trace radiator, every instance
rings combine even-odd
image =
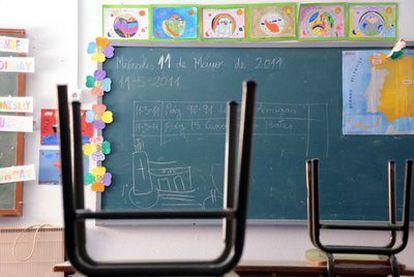
[[[48,227],[44,225],[39,225],[26,228],[0,228],[0,276],[3,277],[58,277],[62,277],[63,273],[57,273],[53,272],[53,266],[64,261],[63,228]]]

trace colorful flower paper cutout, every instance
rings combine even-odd
[[[112,182],[112,177],[111,173],[105,173],[105,174],[102,180],[102,184],[107,187],[108,186],[110,186]]]
[[[101,145],[102,152],[106,155],[110,154],[111,150],[111,145],[109,141],[104,141]]]
[[[93,61],[101,63],[105,62],[107,58],[112,58],[114,55],[114,47],[109,44],[109,40],[107,38],[103,37],[98,37],[95,42],[90,42],[88,45],[87,53],[90,54]]]
[[[86,185],[90,185],[94,183],[95,181],[95,176],[91,173],[89,172],[85,177],[85,183]]]
[[[97,135],[90,138],[88,143],[83,146],[83,150],[84,154],[91,157],[93,161],[99,163],[105,160],[106,156],[111,153],[111,146],[110,142],[104,140],[101,135]],[[95,96],[103,96],[105,92],[110,92],[112,83],[105,70],[98,69],[94,71],[94,74],[86,77],[86,87],[91,88],[91,94]],[[91,123],[93,128],[96,130],[101,130],[105,128],[106,124],[112,123],[114,119],[112,112],[107,110],[107,107],[103,104],[94,104],[91,111],[87,111],[86,116],[86,122]],[[91,190],[97,192],[103,192],[107,186],[111,185],[112,179],[112,175],[108,172],[106,172],[106,168],[101,166],[95,166],[85,177],[85,184],[91,185]],[[109,44],[109,40],[104,37],[99,37],[93,42],[89,43],[87,51],[91,56],[92,60],[96,62],[101,63],[114,56],[114,48]]]
[[[92,95],[101,96],[103,96],[104,92],[108,92],[111,91],[112,80],[110,78],[106,77],[106,71],[104,70],[97,70],[94,72],[94,76],[88,75],[86,79],[86,87],[91,88],[92,88],[92,92],[91,90]]]

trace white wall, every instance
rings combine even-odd
[[[35,114],[37,118],[41,107],[52,107],[55,103],[55,83],[65,80],[74,88],[76,83],[76,67],[77,63],[76,48],[79,49],[78,87],[83,87],[85,76],[94,70],[94,66],[86,54],[86,44],[100,34],[101,13],[100,8],[101,0],[79,0],[79,45],[77,41],[76,5],[74,0],[59,1],[47,0],[42,1],[0,0],[0,27],[25,28],[31,41],[30,53],[36,57],[37,64],[36,73],[28,77],[27,94],[35,96],[37,100]],[[101,259],[120,259],[135,258],[139,259],[176,258],[209,258],[218,254],[221,249],[220,229],[210,226],[160,226],[122,227],[92,227],[88,233],[89,250],[94,257]],[[270,261],[293,260],[303,260],[305,251],[311,247],[305,226],[249,226],[247,232],[247,241],[243,260],[266,260]],[[24,216],[20,218],[0,219],[0,226],[24,226],[32,224],[47,223],[62,225],[61,192],[60,187],[40,186],[31,182],[25,185],[24,198]],[[387,239],[385,235],[363,233],[337,232],[324,235],[327,241],[365,243],[379,243]],[[400,37],[414,40],[413,0],[400,0]],[[27,163],[38,163],[39,134],[37,130],[33,135],[26,136],[25,159]],[[411,240],[405,252],[399,255],[401,261],[414,267],[414,230],[411,230]],[[148,1],[129,0],[127,1],[102,1],[105,3],[148,4]],[[224,1],[198,0],[191,3],[213,4],[220,3],[236,3],[229,0]],[[95,195],[87,191],[88,206],[95,207]],[[157,0],[150,3],[179,3],[191,1],[167,1]],[[237,3],[255,2],[245,0]]]

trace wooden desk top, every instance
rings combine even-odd
[[[260,261],[243,261],[238,266],[235,271],[242,276],[256,276],[268,273],[279,274],[278,276],[300,276],[297,274],[320,274],[326,272],[326,266],[315,266],[307,264],[304,262],[282,262]],[[389,267],[385,266],[381,267],[372,264],[362,265],[359,264],[357,269],[353,264],[344,264],[340,263],[335,267],[335,272],[339,274],[344,274],[357,276],[380,276],[390,274]],[[56,264],[53,269],[54,272],[64,272],[68,273],[76,271],[74,269],[68,261],[62,263]],[[414,268],[401,268],[401,276],[414,276]],[[313,275],[305,275],[309,277]]]

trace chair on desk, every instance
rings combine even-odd
[[[389,220],[388,224],[377,225],[369,224],[362,225],[354,224],[321,223],[319,211],[319,161],[315,159],[306,161],[306,178],[308,194],[308,222],[309,234],[313,245],[326,255],[327,263],[327,272],[329,277],[335,276],[335,263],[334,254],[347,254],[380,255],[387,256],[389,261],[391,274],[394,277],[400,276],[400,268],[395,255],[404,250],[407,245],[409,236],[410,211],[411,203],[412,171],[413,161],[407,160],[405,164],[404,195],[402,219],[402,223],[397,223],[395,182],[396,184],[396,170],[394,161],[388,161],[388,185],[389,201],[388,205],[389,213]],[[390,233],[390,241],[383,246],[356,246],[334,245],[326,245],[321,242],[320,234],[322,229],[339,230],[389,231]],[[396,246],[397,238],[397,232],[401,232],[402,236],[401,243]]]
[[[243,92],[239,135],[237,135],[237,103],[229,102],[227,108],[227,118],[225,176],[225,185],[227,189],[227,197],[224,210],[215,211],[168,211],[164,210],[154,211],[110,211],[92,212],[84,209],[82,149],[80,102],[72,102],[72,114],[73,127],[70,126],[67,86],[58,86],[58,94],[60,141],[62,168],[63,198],[65,234],[65,244],[68,258],[73,266],[80,272],[89,276],[205,276],[210,275],[219,276],[233,269],[239,261],[243,251],[246,221],[250,167],[254,114],[255,92],[255,83],[250,81],[243,84]],[[224,219],[225,227],[225,249],[219,257],[211,261],[155,262],[146,263],[122,262],[102,262],[93,260],[88,254],[86,248],[85,219],[115,220],[148,219]],[[72,152],[71,129],[73,130],[73,154]],[[235,150],[238,144],[238,152]]]

